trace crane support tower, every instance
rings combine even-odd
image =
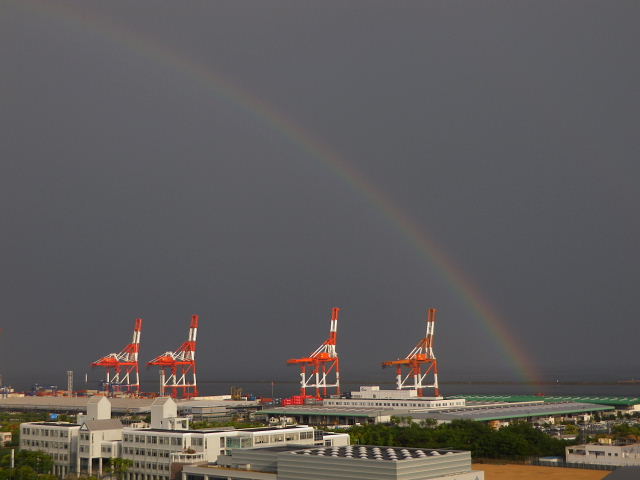
[[[433,351],[433,342],[437,308],[429,308],[428,312],[426,326],[426,334],[404,359],[400,359],[393,361],[389,361],[382,364],[383,368],[391,366],[396,367],[396,375],[397,389],[416,389],[419,396],[423,396],[425,388],[433,388],[436,397],[442,396],[438,384],[438,369],[437,360]],[[427,384],[427,378],[430,373],[433,377],[433,383]],[[427,367],[423,373],[423,366]],[[403,369],[407,369],[406,376]]]
[[[111,353],[92,363],[92,367],[104,367],[106,371],[105,389],[109,395],[121,392],[130,393],[136,395],[140,393],[139,367],[138,358],[139,354],[142,325],[142,319],[138,317],[135,321],[135,325],[133,333],[132,342],[126,346],[118,353]]]
[[[196,347],[196,340],[199,321],[198,315],[192,315],[188,337],[188,340],[181,345],[176,351],[168,351],[160,355],[148,362],[148,365],[158,366],[160,370],[160,396],[164,396],[168,394],[173,397],[191,398],[199,395],[196,376],[196,363],[195,359]]]
[[[308,357],[302,358],[289,359],[286,364],[293,365],[299,365],[301,370],[300,376],[301,392],[302,397],[307,396],[307,388],[315,388],[315,396],[318,398],[327,397],[327,388],[336,388],[336,394],[340,394],[340,370],[338,354],[336,350],[337,332],[337,326],[340,308],[333,308],[330,324],[330,331],[328,339],[324,342],[313,352]]]

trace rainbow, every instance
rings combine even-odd
[[[79,12],[68,6],[57,2],[30,0],[15,1],[15,5],[37,15],[45,15],[58,20],[72,28],[79,28],[85,33],[91,33],[105,39],[129,52],[151,60],[184,76],[205,90],[225,100],[287,139],[310,157],[320,162],[361,196],[404,236],[422,258],[437,269],[446,280],[448,285],[464,303],[467,309],[476,317],[480,319],[506,357],[512,370],[526,383],[540,384],[540,377],[531,360],[518,340],[512,335],[504,321],[484,298],[468,276],[464,274],[423,229],[385,193],[328,146],[320,141],[294,121],[281,113],[274,105],[225,79],[223,75],[173,49],[137,32],[128,31],[104,18],[84,11]]]

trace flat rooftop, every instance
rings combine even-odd
[[[277,407],[264,409],[260,412],[263,413],[277,415],[300,415],[323,416],[367,417],[372,417],[396,415],[404,413],[409,413],[409,409],[403,410],[392,408],[385,409],[375,408],[365,408],[367,407],[355,408],[338,406],[306,405],[300,405],[298,406]]]
[[[78,424],[66,422],[35,422],[31,424],[33,425],[46,426],[67,427],[79,427],[80,425]]]
[[[575,414],[599,411],[613,410],[614,406],[609,406],[574,402],[552,403],[537,402],[519,405],[508,404],[508,403],[441,410],[430,412],[426,411],[420,412],[412,412],[411,416],[415,419],[430,418],[443,421],[449,421],[459,419],[464,419],[480,421],[505,420],[518,418],[529,417]]]
[[[546,403],[568,402],[581,403],[586,403],[617,406],[628,406],[640,404],[640,397],[630,396],[562,396],[530,395],[455,395],[446,397],[452,399],[461,398],[471,402],[506,402],[510,403],[519,402],[542,401]]]
[[[278,407],[262,410],[264,414],[279,415],[296,415],[342,417],[358,417],[375,418],[381,416],[410,416],[415,419],[430,418],[443,421],[450,421],[456,419],[466,419],[482,421],[557,415],[613,410],[614,406],[573,402],[564,402],[546,403],[539,400],[518,404],[503,402],[497,403],[472,405],[461,407],[446,407],[435,409],[422,409],[412,408],[404,409],[354,408],[338,406],[334,407],[313,405]]]
[[[365,459],[378,461],[395,462],[443,456],[443,455],[466,454],[469,452],[453,450],[418,448],[385,447],[361,445],[353,445],[351,446],[310,448],[293,451],[292,454],[299,455],[309,455],[346,458]]]

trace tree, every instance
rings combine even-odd
[[[53,461],[51,456],[39,451],[35,451],[19,450],[15,455],[15,463],[16,471],[21,467],[25,466],[30,468],[37,474],[51,473],[53,466]],[[0,461],[0,467],[6,468],[10,466],[10,454],[5,454]]]
[[[108,470],[111,475],[115,476],[117,480],[123,480],[124,476],[132,466],[133,464],[132,460],[128,459],[118,458],[112,458],[111,462]]]

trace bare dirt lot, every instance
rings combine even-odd
[[[525,465],[515,465],[473,464],[473,470],[484,470],[485,474],[485,480],[601,480],[611,473],[610,471],[591,470],[587,470],[568,468],[546,467]]]

